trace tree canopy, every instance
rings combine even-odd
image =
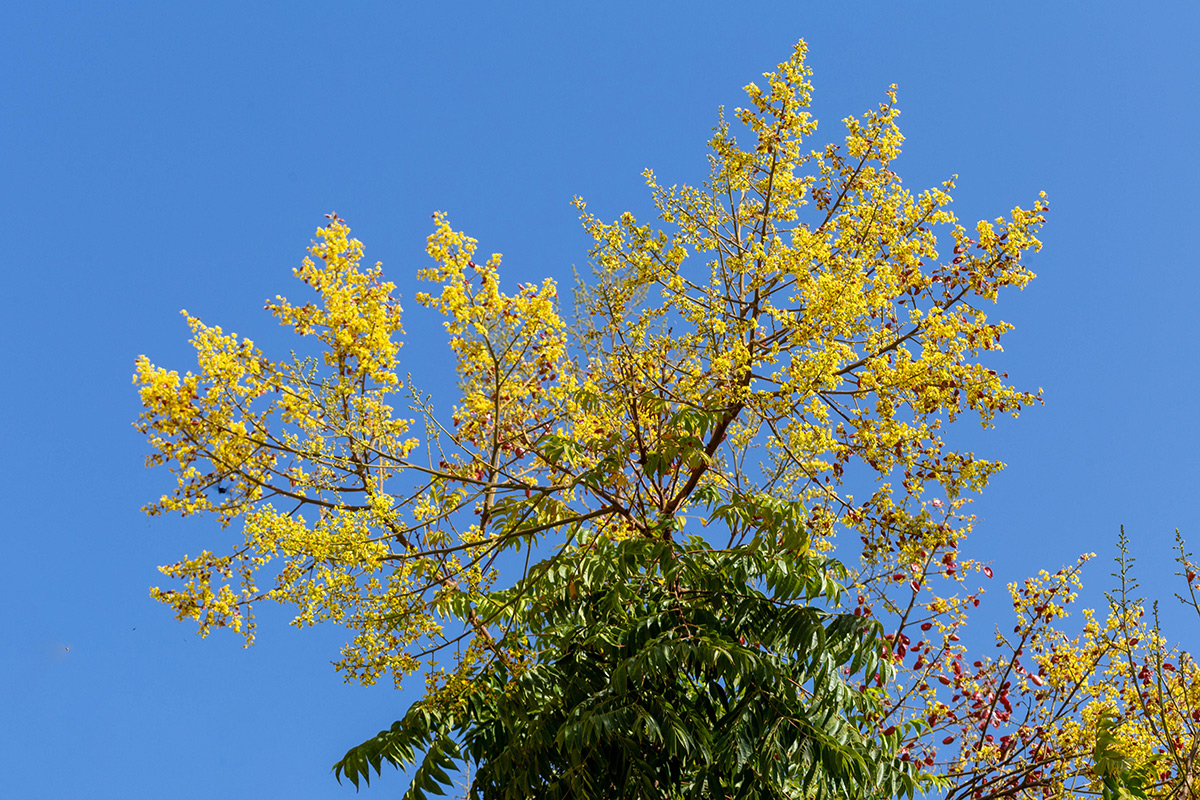
[[[153,594],[202,630],[229,627],[253,641],[255,605],[266,600],[294,606],[296,626],[333,622],[349,632],[337,666],[350,682],[403,681],[422,671],[427,691],[402,720],[348,753],[335,770],[356,784],[386,763],[415,766],[411,796],[448,785],[454,764],[473,763],[473,797],[708,797],[889,796],[942,786],[954,797],[1073,791],[1079,782],[1126,791],[1151,785],[1149,750],[1126,764],[1118,680],[1106,700],[1079,688],[1121,641],[1133,659],[1129,598],[1079,642],[1052,628],[1072,599],[1077,567],[1011,587],[1019,624],[1000,656],[968,662],[958,632],[980,595],[968,581],[991,571],[958,551],[973,522],[965,506],[1001,466],[944,439],[962,417],[990,426],[997,414],[1015,414],[1041,396],[1014,388],[992,362],[1009,325],[987,315],[1003,290],[1026,286],[1046,199],[967,229],[949,209],[954,180],[914,194],[892,168],[902,146],[894,86],[875,110],[845,120],[845,139],[816,149],[803,42],[712,135],[706,182],[665,186],[647,170],[659,223],[598,219],[575,199],[592,242],[591,275],[579,282],[569,323],[553,280],[501,290],[500,255],[478,256],[476,243],[437,213],[417,303],[444,316],[460,392],[451,409],[400,377],[401,309],[396,289],[333,213],[295,274],[308,287],[303,302],[277,297],[266,308],[300,338],[299,352],[272,358],[251,342],[187,314],[199,367],[185,375],[137,360],[149,464],[169,467],[177,484],[146,511],[215,515],[225,542],[161,568],[175,583]]]

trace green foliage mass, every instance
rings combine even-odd
[[[451,785],[454,764],[469,761],[475,768],[469,796],[483,800],[595,798],[757,798],[894,796],[915,791],[916,776],[891,758],[900,736],[867,735],[851,720],[868,720],[875,709],[875,696],[847,683],[851,675],[887,681],[891,670],[882,658],[878,625],[847,614],[831,614],[812,601],[837,601],[842,568],[837,562],[758,538],[745,545],[721,550],[694,536],[679,543],[672,539],[596,540],[575,545],[531,569],[526,581],[488,598],[477,607],[514,608],[528,622],[498,644],[531,647],[537,658],[518,669],[496,658],[463,701],[442,706],[428,699],[414,706],[403,719],[347,753],[334,770],[357,785],[387,764],[417,767],[406,798],[417,800]],[[517,599],[536,583],[538,594]]]

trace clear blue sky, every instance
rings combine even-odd
[[[17,798],[332,798],[352,795],[328,770],[345,749],[395,720],[412,698],[384,688],[345,687],[329,665],[342,639],[335,630],[294,631],[279,612],[263,614],[258,646],[246,651],[232,634],[201,640],[147,597],[158,566],[215,540],[209,521],[147,520],[137,509],[165,488],[167,476],[142,469],[146,447],[130,426],[139,409],[130,377],[137,354],[183,370],[191,364],[180,307],[268,346],[288,344],[262,309],[263,298],[292,291],[291,269],[329,210],[343,215],[408,299],[406,366],[429,386],[448,385],[440,325],[410,302],[435,209],[505,258],[507,281],[568,278],[588,247],[568,200],[580,193],[602,217],[648,207],[639,171],[650,165],[668,184],[705,177],[704,144],[719,105],[739,105],[740,88],[783,59],[800,36],[809,41],[821,142],[839,137],[839,119],[877,104],[889,83],[899,84],[906,150],[896,169],[916,189],[960,173],[956,210],[966,220],[997,216],[1047,190],[1052,209],[1031,287],[1003,300],[998,315],[1017,324],[1002,362],[1019,385],[1045,388],[1046,406],[985,434],[970,429],[961,441],[1010,465],[976,507],[983,519],[970,550],[996,567],[995,602],[1005,582],[1093,550],[1110,557],[1119,523],[1128,526],[1151,588],[1163,594],[1174,527],[1197,539],[1197,269],[1199,72],[1194,39],[1200,18],[1193,3],[629,3],[9,3],[0,26],[0,218],[7,303],[2,325],[4,546],[0,600],[0,795]],[[1086,574],[1093,601],[1109,583],[1107,561]],[[402,778],[387,774],[367,795],[398,796]],[[1175,628],[1177,638],[1194,636],[1192,619]]]

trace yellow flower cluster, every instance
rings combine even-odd
[[[418,303],[443,315],[461,392],[447,421],[427,397],[407,387],[407,404],[423,419],[420,460],[410,420],[396,413],[401,308],[379,265],[362,267],[363,247],[334,214],[295,273],[313,295],[308,303],[277,299],[266,307],[299,337],[314,337],[317,355],[272,361],[247,341],[189,316],[199,367],[183,377],[140,359],[136,369],[152,463],[173,469],[178,485],[148,511],[216,514],[223,524],[244,523],[227,556],[186,559],[163,569],[183,587],[158,593],[179,615],[252,634],[252,604],[268,598],[295,606],[297,625],[337,622],[353,634],[339,664],[350,679],[370,683],[389,671],[398,680],[444,650],[465,649],[453,667],[432,666],[432,691],[462,692],[491,659],[520,660],[496,642],[513,609],[489,606],[498,557],[505,548],[642,536],[673,537],[682,528],[735,544],[757,537],[783,537],[763,513],[721,527],[713,509],[749,502],[783,504],[805,522],[804,542],[788,542],[788,549],[832,549],[839,535],[862,544],[860,613],[917,618],[950,638],[974,596],[932,596],[930,575],[951,577],[954,592],[977,566],[953,553],[972,523],[961,504],[1002,466],[946,444],[944,427],[967,413],[989,426],[997,413],[1016,413],[1040,395],[1016,390],[984,361],[1010,327],[979,310],[1005,287],[1022,288],[1033,276],[1023,261],[1037,247],[1045,200],[968,232],[949,210],[953,180],[914,195],[892,169],[902,145],[894,87],[879,108],[845,122],[844,142],[813,150],[810,77],[803,42],[713,135],[707,183],[666,187],[645,173],[663,228],[640,223],[631,213],[605,223],[576,201],[592,243],[593,279],[578,292],[578,324],[568,329],[553,280],[501,290],[500,255],[476,259],[477,243],[436,214]],[[931,490],[946,498],[946,512],[933,513],[924,496]]]

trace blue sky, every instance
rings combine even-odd
[[[210,521],[147,520],[138,507],[164,490],[167,476],[142,469],[146,447],[130,425],[139,410],[130,377],[137,354],[185,370],[191,362],[181,307],[270,348],[290,345],[262,309],[262,299],[292,291],[291,269],[329,210],[344,216],[407,299],[405,366],[432,388],[450,386],[439,322],[410,302],[434,210],[505,258],[505,282],[570,277],[572,265],[586,265],[587,241],[568,202],[579,193],[602,218],[649,208],[640,173],[648,165],[667,183],[704,179],[704,145],[719,105],[739,105],[741,89],[807,39],[816,89],[817,143],[839,138],[841,118],[876,105],[897,82],[907,148],[896,169],[914,189],[960,174],[955,209],[966,221],[996,216],[1046,190],[1052,206],[1032,286],[1003,300],[997,315],[1016,324],[1002,362],[1019,386],[1045,388],[1046,404],[987,433],[965,430],[960,441],[1010,465],[975,507],[983,519],[970,548],[996,569],[991,623],[1002,618],[1002,583],[1096,550],[1103,557],[1086,575],[1089,600],[1101,598],[1119,524],[1131,534],[1148,589],[1167,599],[1173,529],[1197,538],[1196,302],[1197,134],[1200,79],[1193,40],[1200,15],[1189,3],[711,3],[693,2],[567,4],[433,3],[29,3],[7,8],[0,36],[0,200],[8,307],[1,316],[4,437],[0,478],[7,500],[0,620],[0,794],[34,798],[344,797],[328,769],[344,750],[397,718],[413,697],[384,688],[345,687],[329,665],[343,639],[335,630],[295,631],[282,613],[265,613],[254,649],[229,634],[202,640],[147,597],[159,565],[214,542]],[[1170,610],[1174,639],[1189,640],[1197,624]],[[402,778],[387,773],[368,795],[402,792]]]

